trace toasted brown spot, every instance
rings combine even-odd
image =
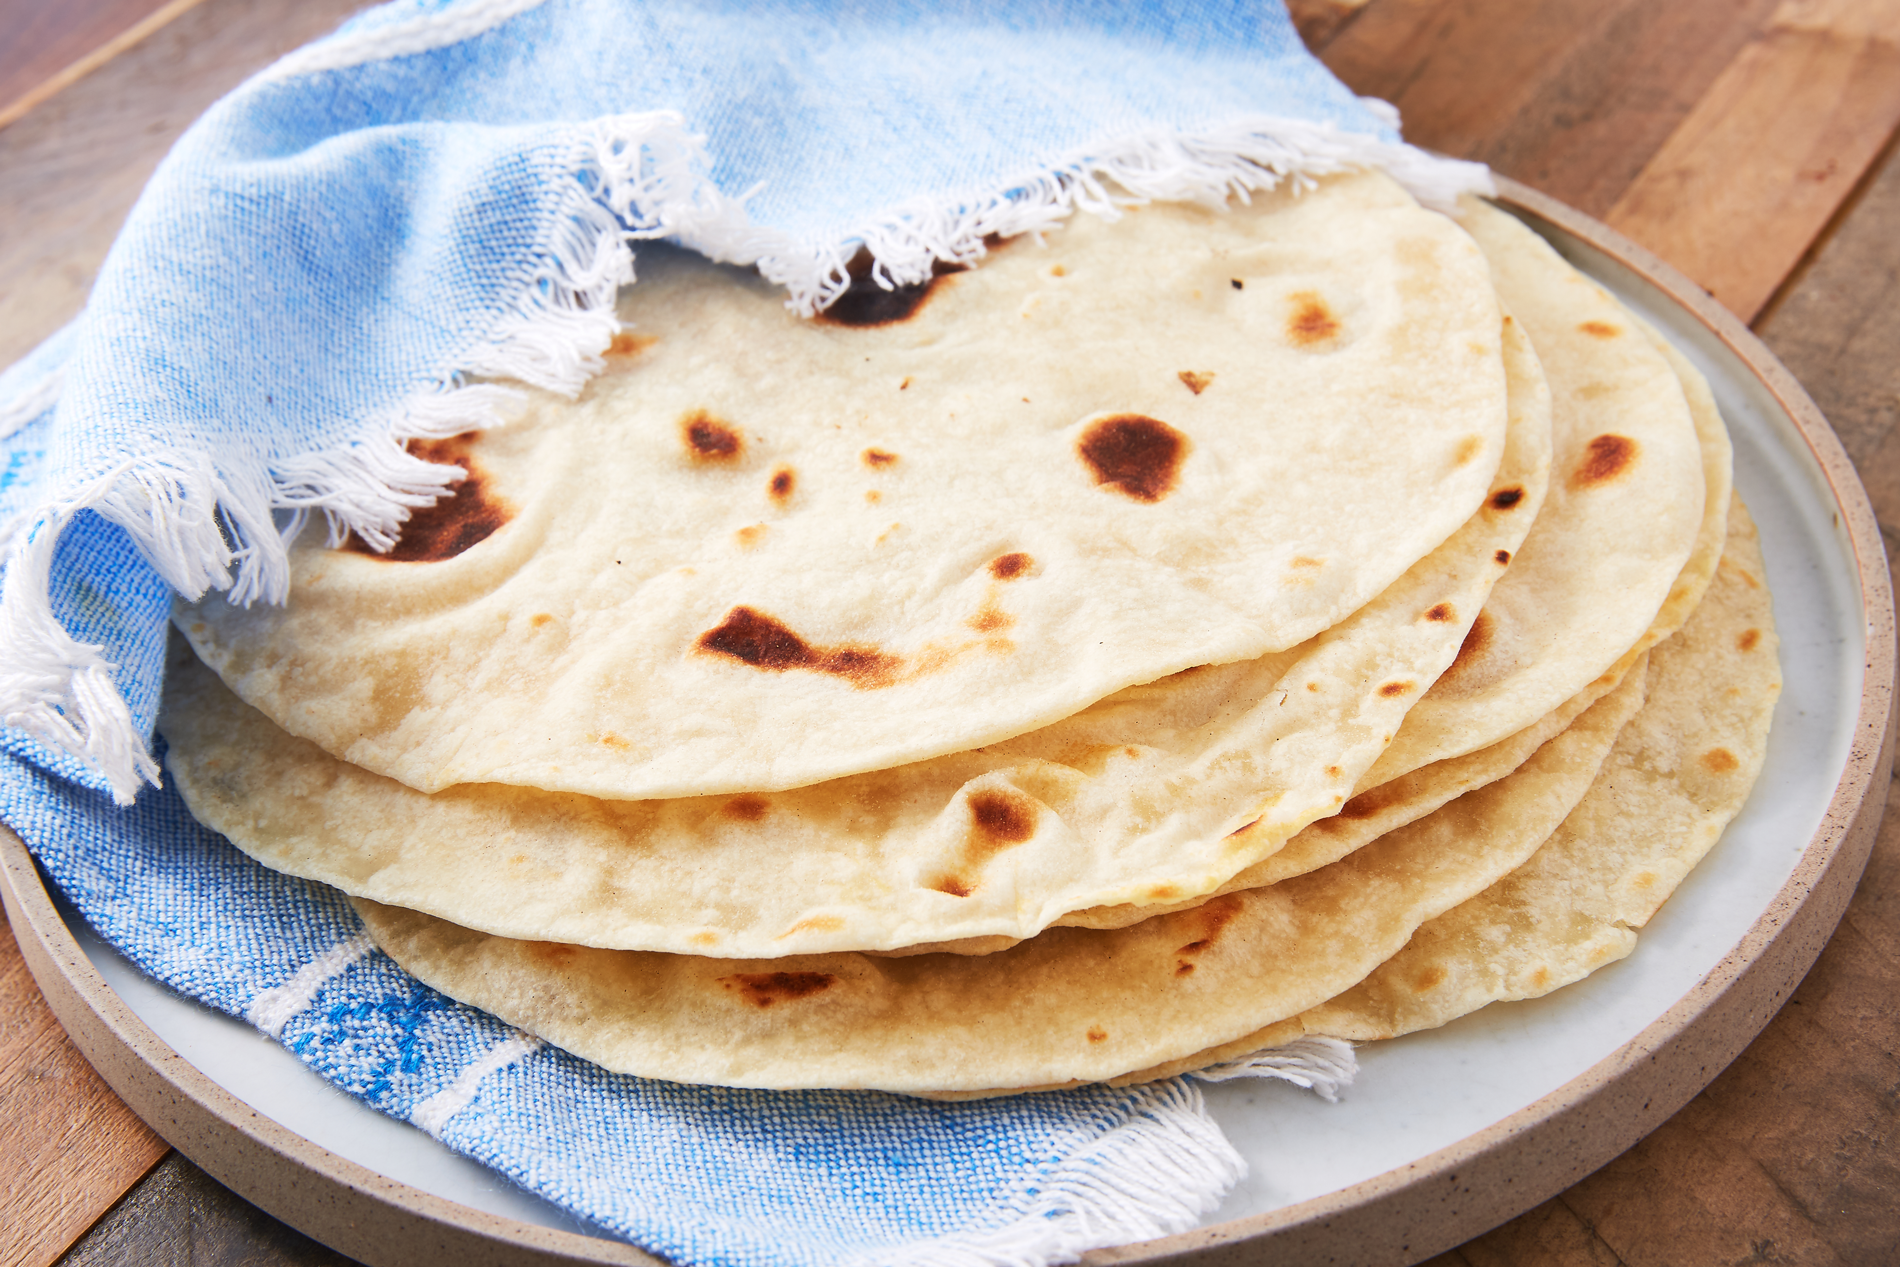
[[[1092,1043],[1098,1043],[1106,1040],[1108,1036],[1106,1030],[1099,1026],[1091,1026],[1086,1033],[1087,1040]]]
[[[1494,556],[1495,562],[1501,565],[1508,565],[1511,561],[1511,552],[1502,548],[1496,551]]]
[[[1214,372],[1200,372],[1185,370],[1178,372],[1178,378],[1195,396],[1201,394],[1212,382],[1216,376]]]
[[[397,542],[388,552],[379,554],[353,534],[344,548],[373,557],[400,562],[438,562],[453,558],[486,539],[512,518],[515,509],[491,490],[486,472],[473,460],[472,449],[481,432],[468,432],[444,439],[410,441],[405,447],[410,454],[434,464],[460,466],[469,474],[432,505],[413,510],[402,526]]]
[[[838,916],[823,915],[807,918],[794,925],[784,933],[780,935],[780,939],[802,932],[835,932],[844,928],[844,920]]]
[[[873,469],[878,469],[890,466],[898,461],[898,455],[876,448],[867,448],[861,453],[860,458],[864,465]],[[906,379],[906,385],[910,381]]]
[[[597,742],[605,746],[618,750],[626,750],[632,747],[631,742],[612,732],[607,732],[598,736]]]
[[[1415,683],[1394,681],[1386,683],[1379,688],[1379,694],[1384,697],[1393,698],[1404,695],[1414,689]]]
[[[538,613],[531,617],[531,625],[538,628],[552,622],[554,618],[549,613]]]
[[[1287,322],[1288,337],[1296,346],[1310,346],[1333,338],[1340,329],[1339,323],[1317,292],[1306,291],[1295,293],[1289,297],[1295,309]]]
[[[1468,463],[1477,457],[1483,450],[1484,445],[1481,436],[1466,436],[1460,443],[1454,457],[1455,464],[1461,466]]]
[[[745,1000],[761,1008],[769,1007],[782,1000],[793,1000],[817,994],[831,987],[837,979],[831,974],[803,972],[775,972],[760,974],[740,974],[719,979],[728,990],[738,990]]]
[[[1258,824],[1260,819],[1255,819],[1229,833],[1229,838],[1237,837],[1250,830]]]
[[[738,529],[733,536],[741,548],[750,548],[758,543],[768,530],[767,525],[763,524],[753,524]]]
[[[1617,337],[1621,332],[1620,328],[1608,323],[1592,320],[1580,324],[1578,328],[1581,332],[1603,339]]]
[[[1174,489],[1181,463],[1190,446],[1187,436],[1162,421],[1140,414],[1118,414],[1096,421],[1083,432],[1076,450],[1094,474],[1095,482],[1141,502],[1156,503]]]
[[[1306,689],[1310,692],[1318,693],[1321,688],[1317,682],[1310,682],[1306,684]]]
[[[861,328],[891,325],[907,320],[915,315],[945,276],[965,271],[963,266],[940,261],[933,265],[933,277],[923,282],[886,288],[875,279],[872,256],[862,248],[847,267],[850,281],[845,291],[827,308],[816,316],[818,320],[832,325]]]
[[[722,812],[728,816],[742,821],[753,822],[761,820],[769,810],[769,803],[764,797],[753,794],[743,794],[729,799],[722,808]]]
[[[1445,969],[1439,965],[1429,965],[1413,976],[1410,983],[1415,992],[1423,993],[1432,990],[1443,982],[1447,975]]]
[[[944,876],[927,883],[926,888],[957,897],[968,897],[976,888],[971,882],[956,876]]]
[[[1762,635],[1760,629],[1750,629],[1743,632],[1737,639],[1737,646],[1743,652],[1751,651],[1759,644]]]
[[[659,341],[656,336],[640,335],[624,331],[614,335],[605,353],[610,357],[635,357]]]
[[[1570,477],[1570,485],[1574,488],[1598,485],[1614,479],[1632,466],[1638,452],[1638,445],[1633,439],[1613,434],[1605,434],[1594,438],[1588,443],[1583,461],[1579,464]]]
[[[1713,773],[1728,773],[1740,767],[1740,760],[1726,748],[1716,747],[1701,756],[1701,763]]]
[[[1192,962],[1186,961],[1178,961],[1176,971],[1176,976],[1182,976],[1190,974],[1195,970],[1195,966]]]
[[[689,940],[695,944],[708,946],[716,944],[719,940],[719,934],[711,931],[701,931],[691,935]]]
[[[1492,509],[1501,511],[1512,509],[1520,503],[1524,496],[1524,490],[1520,487],[1515,486],[1499,490],[1492,495],[1488,503]]]
[[[572,960],[580,951],[579,947],[568,943],[548,942],[527,942],[529,952],[533,957],[554,965],[563,965]]]
[[[866,492],[863,499],[869,504],[877,504],[881,502],[882,495],[880,490],[873,489]]]
[[[512,865],[523,865],[529,862],[530,858],[526,855],[519,854],[509,857],[508,862]]]
[[[1306,569],[1322,567],[1324,561],[1305,556],[1296,556],[1291,562],[1290,566],[1297,569]]]
[[[1178,953],[1200,952],[1210,947],[1218,940],[1224,929],[1240,913],[1243,904],[1241,898],[1235,895],[1217,897],[1182,915],[1189,922],[1197,927],[1200,936],[1186,945]]]
[[[685,417],[680,424],[682,440],[694,462],[725,462],[739,458],[743,449],[743,439],[737,430],[703,410],[697,410]]]
[[[1445,671],[1443,678],[1454,679],[1461,673],[1469,669],[1483,654],[1490,642],[1494,631],[1494,620],[1486,613],[1481,611],[1466,634],[1452,663]]]
[[[1454,619],[1456,614],[1455,610],[1451,604],[1442,602],[1430,608],[1425,614],[1426,619],[1435,622],[1446,622]]]
[[[1034,560],[1030,555],[1020,552],[1012,552],[997,557],[989,563],[988,568],[991,574],[998,579],[1011,580],[1023,575],[1033,566]]]
[[[1632,877],[1632,885],[1638,889],[1648,889],[1655,885],[1659,877],[1653,872],[1645,870]]]
[[[1336,778],[1340,777],[1342,772],[1340,767],[1336,766],[1328,766],[1325,773],[1331,778]]]
[[[729,657],[756,668],[774,671],[805,669],[841,676],[862,690],[892,685],[902,659],[873,648],[848,643],[830,647],[812,647],[780,621],[741,605],[730,610],[720,625],[702,634],[695,644],[700,651]]]
[[[977,613],[965,621],[966,626],[978,632],[987,633],[995,632],[1013,627],[1016,622],[1013,616],[990,603],[986,603]]]
[[[966,842],[968,851],[978,859],[1029,840],[1034,834],[1038,816],[1037,804],[1021,794],[1008,789],[994,788],[980,790],[971,794],[968,803],[971,820],[971,833]]]
[[[1240,278],[1230,279],[1230,284],[1233,290],[1244,290],[1244,283]]]
[[[1374,787],[1347,800],[1337,813],[1339,818],[1356,821],[1372,817],[1391,805],[1396,792],[1389,784]]]
[[[1541,965],[1531,973],[1531,982],[1534,987],[1542,987],[1548,983],[1550,975],[1548,967]]]
[[[791,496],[795,488],[795,474],[789,467],[781,467],[772,474],[769,484],[769,493],[774,500],[782,503]]]
[[[1178,896],[1180,891],[1176,885],[1164,883],[1151,886],[1147,892],[1147,897],[1152,901],[1165,901],[1170,900]]]

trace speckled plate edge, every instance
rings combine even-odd
[[[1817,957],[1850,901],[1882,817],[1895,731],[1895,634],[1892,596],[1878,524],[1850,461],[1813,402],[1758,339],[1689,280],[1623,236],[1523,186],[1500,179],[1500,202],[1541,230],[1575,239],[1669,297],[1750,371],[1792,421],[1826,481],[1853,552],[1866,626],[1863,688],[1848,759],[1822,821],[1786,883],[1746,934],[1699,984],[1627,1044],[1554,1092],[1450,1147],[1371,1179],[1278,1211],[1088,1255],[1087,1263],[1414,1263],[1508,1220],[1604,1164],[1660,1124],[1712,1080],[1765,1026]],[[120,1096],[165,1139],[239,1194],[342,1252],[375,1264],[660,1263],[630,1246],[519,1222],[434,1196],[332,1153],[268,1118],[177,1055],[107,984],[68,929],[18,838],[0,828],[0,892],[29,968],[67,1032]]]

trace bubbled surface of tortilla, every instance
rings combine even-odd
[[[1239,661],[1299,645],[1365,605],[1473,515],[1503,453],[1506,406],[1497,307],[1482,257],[1466,235],[1378,175],[1357,175],[1223,211],[1179,204],[1135,208],[1111,224],[1083,214],[1045,237],[1002,243],[977,267],[897,295],[863,281],[824,320],[799,321],[756,276],[658,245],[640,248],[640,279],[621,300],[629,331],[577,401],[537,395],[517,422],[425,448],[471,471],[455,496],[416,516],[392,555],[324,548],[313,531],[294,547],[289,606],[236,608],[213,596],[177,615],[198,653],[252,706],[333,754],[424,791],[483,781],[625,799],[781,789],[996,742],[1064,717],[1121,688],[1201,664]]]
[[[1489,505],[1358,613],[1301,647],[1255,660],[1200,668],[1125,690],[1049,727],[994,745],[788,791],[626,802],[485,783],[426,794],[332,757],[243,704],[186,653],[169,674],[162,718],[170,775],[196,816],[269,866],[497,934],[600,946],[744,957],[1029,937],[1066,912],[1103,903],[1164,902],[1210,891],[1317,818],[1335,811],[1402,722],[1406,710],[1450,659],[1542,501],[1549,464],[1549,402],[1527,342],[1509,325],[1502,336],[1513,387],[1506,450],[1493,487],[1509,505]]]

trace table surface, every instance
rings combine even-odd
[[[1676,265],[1754,327],[1812,393],[1861,471],[1891,554],[1900,533],[1900,15],[1899,0],[1292,0],[1307,43],[1355,90],[1397,104],[1413,142],[1483,162],[1613,225]],[[1611,1264],[1886,1264],[1900,1258],[1900,1010],[1890,1006],[1900,980],[1900,810],[1891,798],[1866,875],[1838,931],[1791,1002],[1726,1072],[1650,1137],[1556,1198],[1432,1261],[1432,1267],[1606,1267]],[[10,363],[76,313],[119,222],[166,147],[199,112],[253,70],[334,26],[362,0],[0,0],[0,207],[0,365]],[[334,1264],[348,1261],[245,1204],[167,1148],[100,1081],[44,1008],[10,938],[0,939],[0,1158],[0,1264]]]

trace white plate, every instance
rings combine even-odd
[[[1708,377],[1735,442],[1736,486],[1759,524],[1780,635],[1784,681],[1762,777],[1742,815],[1646,930],[1632,956],[1542,1000],[1494,1006],[1438,1030],[1360,1048],[1360,1079],[1335,1106],[1280,1083],[1233,1082],[1205,1089],[1214,1113],[1251,1170],[1200,1231],[1089,1256],[1091,1260],[1255,1261],[1265,1251],[1375,1262],[1416,1262],[1531,1207],[1621,1151],[1703,1087],[1762,1027],[1832,931],[1863,865],[1884,799],[1894,682],[1892,608],[1877,528],[1846,458],[1799,388],[1743,328],[1646,253],[1532,192],[1511,185],[1506,199],[1576,263],[1665,333]],[[137,1111],[220,1179],[315,1237],[372,1262],[653,1261],[587,1236],[584,1223],[329,1086],[278,1044],[151,981],[72,918],[50,922],[22,867],[9,861],[7,895],[30,964],[68,1029]],[[69,932],[102,984],[60,946]]]

